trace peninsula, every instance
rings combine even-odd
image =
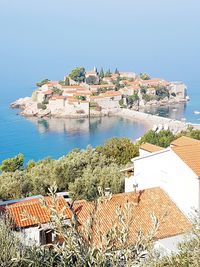
[[[113,72],[109,70],[105,72],[102,68],[99,72],[95,67],[92,71],[87,71],[82,67],[74,69],[60,81],[54,81],[47,79],[37,83],[37,87],[31,97],[27,97],[16,100],[11,106],[13,108],[18,108],[22,109],[21,115],[25,116],[46,117],[56,117],[60,118],[65,117],[71,118],[103,116],[113,113],[121,108],[126,108],[138,111],[140,107],[148,106],[167,105],[181,102],[185,102],[188,100],[187,91],[185,84],[181,82],[170,82],[160,78],[151,78],[147,73],[142,73],[138,75],[133,72],[122,72],[117,69]]]

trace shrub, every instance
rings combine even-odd
[[[38,103],[37,106],[38,110],[39,109],[45,110],[47,108],[45,104],[41,103]]]
[[[76,113],[79,114],[85,114],[85,111],[83,110],[76,110]]]

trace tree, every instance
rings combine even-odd
[[[50,80],[49,79],[45,79],[41,81],[36,83],[36,86],[40,87],[45,84],[49,82]]]
[[[140,73],[140,78],[143,80],[150,80],[151,78],[149,74],[145,73]]]
[[[81,83],[79,82],[84,82],[85,80],[85,69],[82,67],[78,67],[74,69],[73,69],[69,75],[70,78],[75,81]]]
[[[12,158],[7,159],[3,161],[1,167],[0,165],[0,170],[3,172],[15,172],[17,170],[21,170],[23,169],[24,159],[24,155],[22,154],[18,154],[18,155]]]
[[[172,141],[176,139],[176,136],[169,130],[163,130],[158,133],[155,132],[151,130],[144,134],[144,136],[140,139],[139,144],[140,144],[148,142],[149,143],[163,147],[168,147],[171,143]]]
[[[91,75],[90,76],[86,78],[86,83],[90,85],[98,84],[98,79],[99,81],[98,77]]]
[[[115,70],[115,74],[119,74],[118,75],[120,74],[117,68]]]
[[[80,95],[82,96],[77,96],[77,99],[83,101],[87,100],[86,99],[86,96]]]
[[[128,96],[126,98],[126,102],[128,106],[132,106],[133,104],[139,100],[139,97],[137,93],[132,94],[134,95]]]
[[[72,196],[76,199],[82,199],[93,200],[97,198],[98,196],[98,187],[99,187],[103,188],[101,189],[110,188],[111,192],[113,193],[117,193],[124,192],[124,177],[116,163],[112,163],[111,165],[103,167],[103,169],[101,166],[97,166],[93,169],[90,167],[86,168],[83,173],[82,177],[78,178],[72,183],[69,184],[69,191],[74,195]]]
[[[102,67],[101,68],[99,75],[100,79],[103,79],[104,77],[104,71]]]
[[[108,71],[105,73],[105,77],[111,77],[111,73],[112,74],[109,68]]]
[[[70,86],[70,81],[69,77],[65,77],[64,84],[66,86]]]
[[[168,91],[167,87],[163,86],[157,86],[156,89],[156,95],[158,99],[159,100],[160,100],[166,97],[169,98],[169,89]]]
[[[117,164],[122,165],[129,163],[132,158],[138,155],[138,146],[132,143],[130,139],[126,138],[115,138],[117,137],[110,139],[102,146],[98,146],[96,149],[96,150],[104,155],[108,158],[113,158]]]

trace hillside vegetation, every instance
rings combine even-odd
[[[148,142],[163,147],[168,147],[173,140],[183,135],[198,139],[200,140],[200,131],[189,128],[188,130],[177,135],[175,135],[169,131],[161,131],[157,133],[149,131],[135,144],[127,138],[113,138],[109,140],[103,145],[96,148],[88,147],[84,150],[75,149],[66,155],[56,160],[50,158],[46,158],[37,162],[31,160],[25,167],[23,154],[20,154],[15,157],[3,161],[0,167],[1,171],[0,178],[0,199],[5,200],[40,194],[46,195],[50,186],[56,182],[59,191],[69,191],[72,198],[77,199],[84,199],[91,200],[96,198],[98,193],[97,190],[98,186],[105,188],[109,187],[113,193],[119,193],[124,191],[124,174],[120,170],[126,165],[131,163],[131,159],[138,156],[140,143]]]

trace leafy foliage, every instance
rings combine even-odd
[[[78,67],[74,69],[73,69],[69,75],[69,77],[73,80],[77,82],[84,82],[85,80],[85,69],[82,67]]]
[[[151,78],[149,74],[145,73],[140,73],[140,78],[143,80],[150,80]]]
[[[168,147],[172,141],[176,139],[175,135],[170,131],[168,130],[163,130],[157,133],[151,130],[144,134],[144,135],[140,140],[139,142],[140,144],[148,142],[149,143],[163,147]]]
[[[0,165],[0,170],[3,172],[15,172],[17,170],[21,170],[23,168],[24,160],[24,156],[22,154],[18,154],[18,155],[12,158],[7,159],[3,161],[1,167]]]
[[[145,235],[139,232],[135,241],[130,242],[129,237],[129,230],[132,223],[132,204],[128,202],[124,203],[124,207],[116,207],[116,222],[107,233],[102,233],[99,226],[101,222],[101,218],[97,215],[101,209],[103,204],[108,201],[110,197],[105,198],[101,190],[99,190],[100,196],[94,203],[90,203],[91,209],[88,220],[83,223],[82,228],[78,227],[77,217],[72,204],[71,211],[73,215],[67,226],[64,221],[64,210],[58,213],[56,208],[58,204],[58,197],[55,195],[56,187],[50,189],[50,195],[52,199],[52,206],[47,206],[44,200],[43,205],[47,208],[51,218],[50,228],[54,229],[56,236],[62,237],[63,243],[57,243],[53,244],[50,250],[44,246],[35,246],[27,247],[22,244],[15,234],[11,231],[10,224],[2,220],[0,222],[0,265],[3,267],[41,267],[88,267],[92,266],[97,267],[111,267],[132,266],[137,265],[143,261],[148,252],[152,251],[153,238],[157,230],[157,224],[153,225],[152,229]],[[97,242],[94,242],[94,228],[97,235]]]
[[[160,100],[166,97],[168,98],[169,96],[169,90],[164,86],[157,86],[156,89],[156,95],[158,100]]]
[[[112,138],[105,143],[104,146],[101,146],[97,147],[97,151],[98,151],[104,155],[108,158],[113,159],[115,160],[117,164],[122,165],[124,165],[128,163],[134,157],[138,155],[138,146],[132,143],[130,139],[126,138]]]
[[[41,81],[36,83],[36,86],[40,87],[50,81],[49,79],[45,79]]]
[[[90,76],[86,78],[86,83],[90,85],[94,85],[98,84],[99,80],[98,77],[91,75]]]

